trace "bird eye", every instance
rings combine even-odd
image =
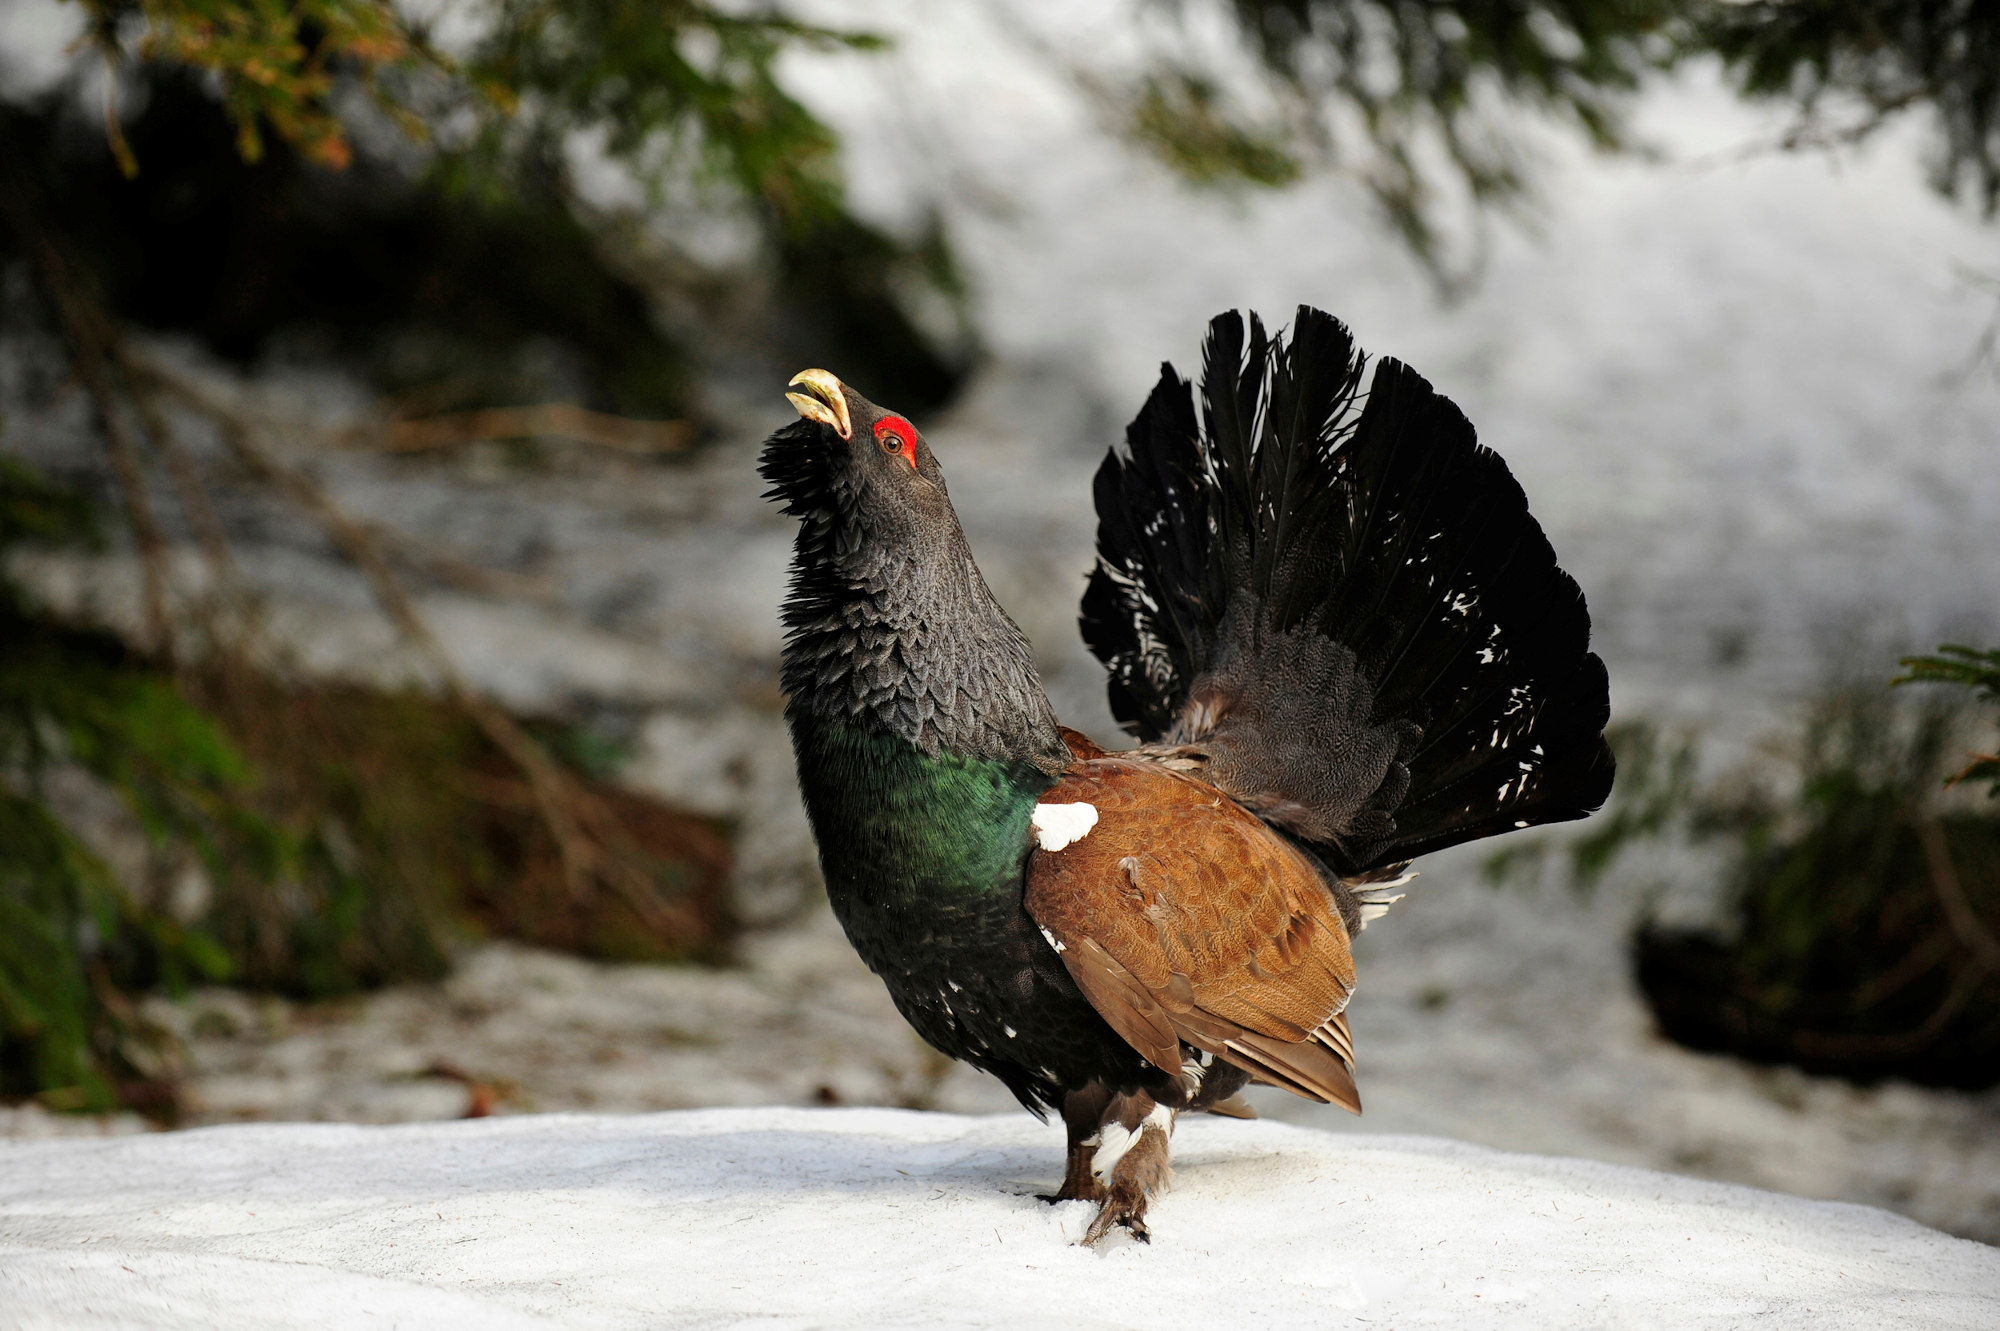
[[[915,454],[916,440],[914,428],[901,417],[888,417],[877,424],[874,433],[879,445],[885,453],[903,458],[914,469],[918,465]]]

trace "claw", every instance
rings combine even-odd
[[[1144,1220],[1148,1199],[1144,1193],[1135,1191],[1122,1197],[1116,1189],[1113,1195],[1106,1199],[1082,1241],[1082,1246],[1093,1247],[1115,1227],[1124,1227],[1136,1241],[1150,1244],[1150,1232]]]
[[[1062,1111],[1068,1137],[1068,1159],[1063,1185],[1047,1202],[1078,1200],[1099,1202],[1099,1208],[1080,1244],[1092,1248],[1115,1228],[1124,1228],[1139,1242],[1151,1242],[1145,1216],[1152,1196],[1164,1191],[1170,1180],[1170,1138],[1175,1112],[1141,1091],[1114,1095],[1100,1083],[1066,1094]]]
[[[1081,1244],[1093,1247],[1116,1227],[1125,1228],[1137,1242],[1150,1242],[1150,1232],[1144,1220],[1152,1197],[1164,1191],[1170,1179],[1168,1133],[1165,1127],[1149,1121],[1142,1124],[1134,1140],[1112,1168],[1103,1191],[1103,1201]],[[1170,1121],[1170,1110],[1160,1113]]]

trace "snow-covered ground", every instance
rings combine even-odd
[[[993,358],[964,404],[927,429],[989,581],[1029,631],[1064,719],[1110,739],[1099,673],[1077,642],[1073,614],[1089,552],[1088,474],[1167,356],[1189,365],[1203,321],[1221,307],[1252,304],[1278,320],[1304,300],[1349,317],[1370,349],[1407,358],[1460,403],[1519,474],[1560,555],[1589,593],[1620,711],[1694,719],[1737,741],[1782,714],[1846,633],[1889,650],[1956,634],[2000,638],[2000,378],[1965,363],[1994,307],[1958,278],[1958,264],[1993,269],[1996,236],[1927,195],[1910,135],[1844,158],[1729,153],[1771,127],[1696,77],[1648,98],[1641,123],[1674,151],[1667,164],[1561,158],[1550,168],[1542,235],[1501,234],[1483,285],[1447,308],[1338,182],[1237,201],[1191,193],[1105,138],[1077,96],[969,0],[845,7],[834,14],[901,29],[894,78],[847,72],[814,90],[848,132],[860,198],[891,219],[913,197],[941,201],[960,241]],[[1269,1095],[1261,1109],[1347,1132],[1423,1132],[1884,1205],[1956,1232],[2000,1242],[2000,1096],[1852,1086],[1695,1055],[1658,1041],[1625,973],[1623,933],[1664,865],[1641,864],[1594,900],[1487,889],[1463,854],[1427,863],[1415,893],[1362,939],[1354,1019],[1367,1117],[1355,1122]],[[751,474],[757,438],[789,415],[775,383],[723,379],[713,390],[729,436],[686,467],[576,456],[548,475],[511,471],[498,454],[395,463],[289,441],[356,512],[553,587],[556,609],[432,593],[425,607],[472,677],[516,706],[608,705],[634,718],[638,784],[741,820],[742,886],[752,912],[777,911],[814,880],[776,704],[777,605],[789,534]],[[839,1101],[1000,1110],[998,1086],[928,1061],[821,913],[749,940],[743,970],[720,973],[601,966],[504,947],[478,950],[451,982],[318,1009],[204,994],[182,1009],[197,1119],[441,1119],[464,1111],[466,1088],[425,1072],[441,1060],[495,1089],[497,1112]],[[282,506],[238,496],[227,515],[271,595],[273,629],[313,669],[393,677],[415,670],[354,580]],[[25,572],[64,603],[132,620],[132,566],[115,556],[37,560]],[[335,422],[366,407],[353,383],[294,365],[244,385],[276,412]],[[44,419],[19,407],[20,349],[0,345],[8,449],[53,456],[74,446],[82,402]],[[527,1126],[323,1139],[394,1143],[541,1142]],[[1044,1180],[1043,1139],[1023,1118],[989,1140],[1039,1143],[1012,1171]],[[1271,1217],[1318,1215],[1341,1197],[1272,1192]],[[627,1129],[569,1124],[543,1143],[554,1161],[575,1141]],[[167,1144],[75,1147],[76,1169]],[[1405,1149],[1346,1138],[1319,1149],[1382,1161]],[[1541,1232],[1510,1212],[1485,1241]],[[1197,1161],[1210,1125],[1189,1124],[1183,1144]],[[61,1126],[17,1112],[0,1132]],[[1186,1223],[1163,1209],[1164,1232],[1192,1245]],[[1152,1260],[1135,1249],[1088,1269]]]
[[[1025,1120],[868,1110],[753,1110],[605,1117],[567,1115],[449,1125],[236,1127],[104,1142],[0,1143],[0,1319],[25,1331],[136,1327],[220,1331],[364,1325],[478,1329],[545,1327],[1061,1327],[1383,1325],[1551,1328],[1611,1327],[1988,1328],[2000,1321],[2000,1253],[1883,1213],[1593,1163],[1510,1154],[1418,1137],[1342,1138],[1277,1124],[1187,1120],[1177,1130],[1175,1187],[1153,1211],[1149,1246],[1117,1235],[1096,1252],[1076,1246],[1093,1208],[1038,1200],[1059,1177],[1060,1132]]]

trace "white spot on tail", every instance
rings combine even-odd
[[[1056,852],[1087,836],[1098,821],[1098,813],[1094,806],[1086,802],[1064,804],[1038,804],[1034,806],[1030,825],[1041,849],[1046,852]]]

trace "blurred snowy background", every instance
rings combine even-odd
[[[840,139],[847,205],[870,229],[913,246],[940,235],[956,261],[958,296],[891,284],[956,381],[911,412],[933,444],[988,580],[1034,640],[1063,719],[1107,741],[1116,734],[1073,620],[1090,549],[1089,476],[1166,359],[1191,368],[1209,315],[1248,306],[1281,323],[1301,301],[1338,313],[1370,351],[1408,360],[1458,403],[1519,476],[1562,561],[1587,591],[1619,718],[1699,730],[1713,765],[1747,752],[1841,664],[1888,678],[1900,652],[2000,637],[2000,371],[1993,360],[1995,231],[1976,206],[1941,199],[1925,176],[1933,129],[1914,116],[1848,147],[1779,151],[1796,108],[1745,102],[1709,60],[1648,78],[1630,104],[1632,152],[1608,155],[1519,112],[1519,131],[1538,156],[1525,222],[1440,204],[1448,283],[1398,236],[1355,174],[1315,169],[1280,187],[1201,187],[1107,123],[1101,87],[1077,71],[1136,67],[1159,40],[1223,51],[1229,31],[1198,5],[1181,28],[1147,5],[854,2],[789,11],[891,38],[887,50],[788,50],[776,75]],[[218,985],[143,1000],[173,1036],[178,1121],[442,1118],[477,1112],[831,1103],[1006,1110],[1002,1087],[921,1049],[824,912],[778,711],[776,611],[791,531],[759,497],[758,443],[791,414],[779,390],[802,353],[898,406],[783,300],[730,212],[648,198],[623,160],[583,133],[563,145],[581,211],[687,354],[683,399],[702,441],[665,459],[584,444],[483,442],[405,455],[337,443],[382,421],[386,393],[352,352],[305,336],[227,356],[198,334],[134,318],[129,354],[266,425],[270,449],[353,516],[513,582],[411,577],[414,605],[471,689],[520,717],[559,718],[611,743],[613,780],[727,829],[734,963],[718,967],[606,961],[473,934],[445,978],[318,999]],[[1700,914],[1713,868],[1688,854],[1632,854],[1587,898],[1557,882],[1493,887],[1477,847],[1427,860],[1412,895],[1361,940],[1354,1022],[1365,1119],[1260,1092],[1264,1114],[1338,1130],[1433,1133],[1513,1149],[1596,1158],[1889,1207],[1968,1237],[2000,1242],[2000,1093],[1852,1082],[1688,1051],[1661,1038],[1631,979],[1627,936],[1649,908]],[[188,452],[207,473],[237,566],[260,600],[264,656],[306,677],[389,687],[442,680],[332,541],[232,458],[214,420],[175,407]],[[0,266],[0,453],[109,494],[90,398],[75,386],[19,245]],[[63,620],[147,633],[142,559],[116,531],[103,547],[16,549],[8,571]],[[65,96],[86,11],[54,0],[0,0],[0,93],[17,109]],[[5,1133],[137,1130],[133,1113],[75,1119],[46,1098],[0,1111]],[[199,538],[156,477],[174,585],[202,585]],[[116,860],[119,818],[81,791],[68,812]],[[555,349],[528,399],[589,396]],[[87,70],[74,95],[86,122],[104,81]]]

